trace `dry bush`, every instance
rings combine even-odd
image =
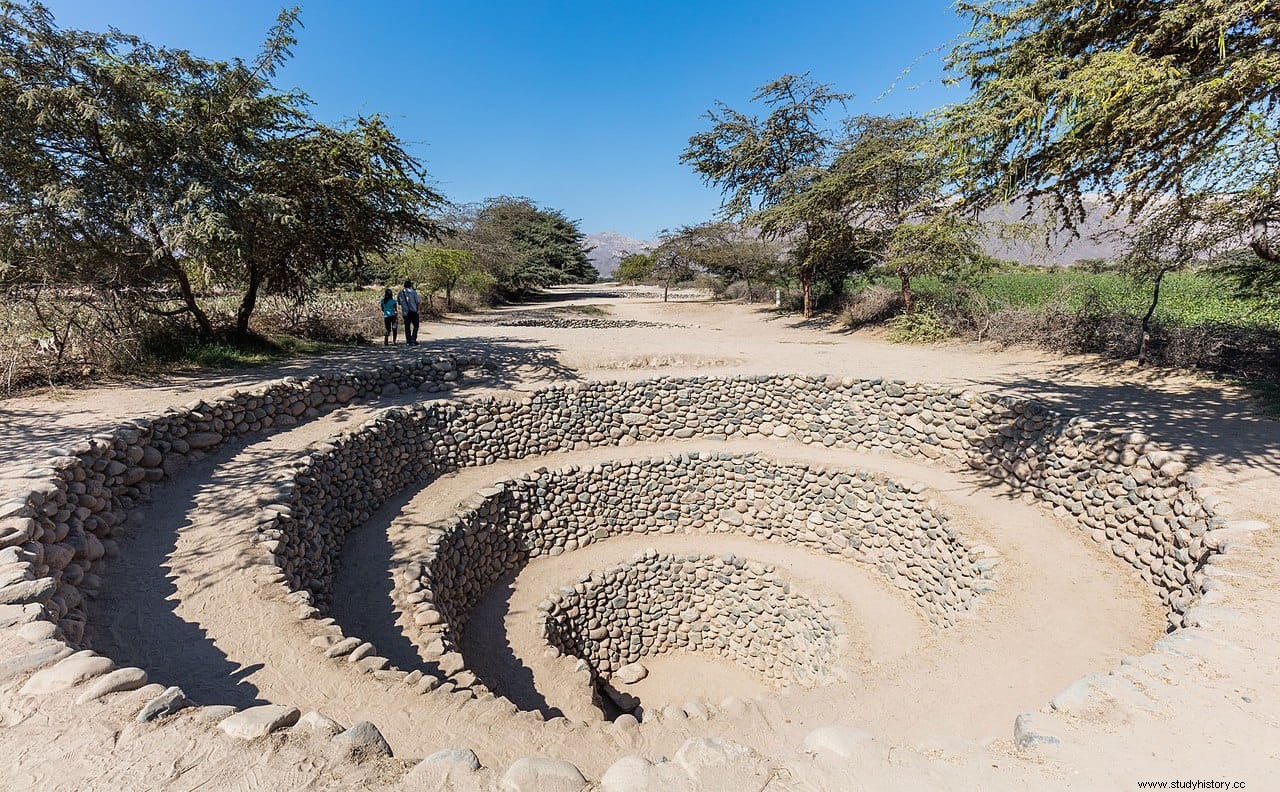
[[[946,339],[952,333],[930,306],[908,313],[900,314],[887,321],[888,332],[886,337],[891,343],[924,344],[936,343]]]
[[[840,316],[840,324],[851,329],[873,324],[882,323],[901,313],[905,305],[900,292],[876,285],[870,285],[850,298]]]
[[[30,388],[108,378],[158,370],[178,361],[198,365],[224,365],[234,363],[236,349],[226,344],[201,339],[186,315],[162,316],[144,309],[175,308],[163,295],[131,291],[60,288],[26,285],[0,293],[0,393],[12,393]],[[286,336],[312,341],[348,343],[382,335],[380,291],[327,292],[305,300],[281,296],[262,297],[252,323],[254,331],[271,340]],[[235,301],[212,294],[200,300],[216,326],[230,326],[234,321]],[[272,354],[270,342],[245,351],[244,360]],[[226,363],[210,361],[220,353]]]
[[[302,299],[285,296],[271,296],[260,301],[253,320],[254,330],[264,336],[289,335],[323,342],[351,342],[381,336],[383,327],[380,303],[381,293],[371,290],[346,292],[328,292]]]
[[[1280,331],[1216,324],[1173,326],[1153,324],[1146,357],[1152,365],[1198,370],[1270,381],[1280,380]],[[1141,338],[1140,317],[1128,314],[1006,309],[992,314],[986,338],[999,344],[1036,346],[1066,353],[1091,353],[1119,359],[1131,359],[1135,357]]]
[[[81,381],[94,378],[117,376],[138,370],[154,357],[155,352],[192,332],[180,318],[158,316],[142,309],[144,305],[155,305],[155,295],[116,290],[97,291],[81,288],[53,288],[33,285],[11,288],[1,296],[4,317],[0,332],[0,392],[9,393],[33,387]]]
[[[772,302],[774,297],[774,288],[771,284],[752,282],[749,289],[746,281],[736,281],[724,287],[717,297],[730,300],[739,300],[747,302]]]

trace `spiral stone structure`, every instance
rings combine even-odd
[[[878,778],[943,786],[949,776],[1013,789],[1036,769],[992,775],[975,743],[895,766],[882,749],[895,739],[847,717],[890,673],[912,674],[912,658],[957,641],[978,658],[1023,623],[1070,644],[1088,624],[1018,622],[1039,574],[994,522],[1003,508],[1058,541],[1143,598],[1157,650],[1067,684],[1059,695],[1005,714],[1010,751],[1035,767],[1106,743],[1107,728],[1093,729],[1098,701],[1161,708],[1156,680],[1177,673],[1224,620],[1222,573],[1262,526],[1231,521],[1221,500],[1204,491],[1182,457],[1135,431],[1061,414],[1035,401],[948,387],[831,375],[665,377],[556,384],[519,394],[443,398],[486,364],[474,357],[439,356],[391,366],[275,382],[137,419],[63,447],[9,481],[0,514],[0,683],[69,708],[123,708],[132,729],[178,729],[198,740],[267,741],[289,757],[323,757],[337,784],[360,778],[402,788],[602,789],[829,788],[851,765],[880,768]],[[270,697],[240,697],[200,681],[155,674],[164,659],[125,664],[130,635],[109,611],[111,569],[145,546],[149,504],[210,457],[252,452],[281,454],[271,478],[237,482],[255,495],[253,517],[210,526],[230,564],[217,581],[183,582],[182,561],[171,564],[180,593],[207,585],[210,609],[263,608],[281,616],[273,635],[215,633],[213,643],[244,666],[260,651]],[[386,572],[377,579],[388,618],[371,628],[363,608],[348,603],[347,569],[375,531],[384,533]],[[365,409],[350,425],[325,425],[328,414],[380,398],[400,405]],[[341,720],[322,701],[331,679],[350,694]],[[974,667],[972,690],[949,693],[981,710],[982,668]],[[272,436],[296,433],[288,454],[272,448]],[[890,611],[910,628],[890,630]]]
[[[579,581],[571,591],[555,594],[545,604],[547,641],[555,650],[585,660],[594,676],[610,678],[626,667],[650,657],[679,649],[714,652],[740,660],[772,680],[820,680],[829,673],[838,627],[810,598],[792,592],[770,567],[731,557],[661,554],[652,550]]]

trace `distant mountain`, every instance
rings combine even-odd
[[[1108,217],[1108,208],[1097,199],[1085,198],[1085,215],[1075,232],[1051,231],[1052,224],[1045,209],[1036,209],[1027,216],[1027,200],[1019,198],[1005,204],[991,207],[982,213],[982,219],[990,222],[1025,223],[1034,229],[1032,239],[1008,239],[990,238],[982,245],[990,255],[1024,264],[1047,265],[1051,264],[1068,265],[1078,260],[1092,258],[1113,259],[1123,252],[1122,232],[1130,226],[1125,217]]]
[[[584,247],[595,248],[588,253],[589,259],[603,277],[610,277],[616,269],[621,258],[629,253],[644,252],[654,247],[654,242],[634,239],[614,231],[604,231],[586,235]]]
[[[1040,266],[1071,264],[1082,259],[1114,259],[1124,251],[1121,233],[1130,226],[1125,217],[1108,217],[1108,207],[1097,199],[1085,198],[1085,218],[1075,233],[1049,230],[1053,225],[1045,209],[1037,209],[1028,216],[1026,199],[1017,199],[982,211],[982,220],[994,223],[1013,223],[1027,226],[1031,238],[1002,239],[997,232],[982,241],[982,246],[988,253],[1001,259]],[[633,239],[615,231],[604,231],[587,235],[583,246],[594,247],[587,255],[603,278],[611,276],[624,254],[650,251],[657,242]]]

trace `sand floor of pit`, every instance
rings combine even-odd
[[[1187,449],[1197,473],[1233,503],[1239,517],[1276,521],[1280,490],[1280,426],[1231,386],[1092,358],[961,343],[912,348],[886,344],[874,333],[847,334],[750,306],[607,299],[583,287],[556,295],[567,304],[604,304],[612,317],[689,324],[689,329],[570,330],[495,326],[488,319],[527,310],[516,308],[428,326],[417,349],[372,347],[260,369],[176,377],[165,383],[65,390],[0,402],[0,467],[23,467],[49,447],[132,417],[265,379],[442,352],[478,354],[497,364],[493,392],[526,391],[555,381],[792,372],[888,377],[1036,396],[1059,409],[1142,430],[1169,446]],[[582,750],[579,734],[453,716],[450,698],[407,701],[401,687],[379,692],[352,669],[323,661],[307,643],[281,639],[300,625],[284,602],[261,599],[236,537],[262,473],[307,443],[368,414],[363,407],[251,445],[221,451],[162,487],[113,566],[93,623],[125,652],[120,664],[146,659],[154,680],[241,702],[267,698],[379,723],[399,712],[424,746],[467,745],[500,771],[503,758],[542,752],[574,758],[592,778],[618,754],[669,752],[684,734],[726,733],[753,742],[793,746],[800,729],[789,696],[770,698],[741,722],[671,726],[670,741],[622,743],[597,751]],[[1076,715],[1062,722],[1070,731],[1063,754],[1040,763],[1003,753],[1011,723],[991,721],[1004,740],[985,752],[934,741],[949,763],[944,777],[905,758],[889,769],[868,765],[860,784],[930,778],[933,786],[1023,789],[1032,778],[1094,790],[1100,778],[1129,789],[1137,778],[1236,777],[1262,789],[1280,766],[1280,646],[1271,627],[1280,616],[1273,582],[1280,573],[1280,548],[1272,534],[1255,538],[1257,554],[1226,572],[1237,620],[1211,636],[1182,638],[1176,663],[1164,664],[1159,653],[1116,669],[1117,644],[1087,669],[1132,678],[1157,706]],[[353,768],[287,745],[265,753],[195,729],[195,714],[177,716],[162,730],[141,730],[127,722],[140,703],[127,694],[75,711],[51,699],[25,699],[10,683],[0,687],[0,714],[13,788],[323,788],[382,783],[384,767]],[[925,667],[899,679],[901,697],[881,711],[814,711],[813,718],[899,722],[905,735],[928,733],[968,705],[919,689],[928,680]],[[945,642],[946,652],[962,651],[965,628],[1000,623],[999,603],[1020,593],[1008,580],[1019,559],[1042,554],[1036,528],[1089,558],[1088,541],[1046,521],[994,544],[1005,558],[1000,589],[980,606],[978,620],[958,626]],[[1058,658],[1007,658],[1002,651],[983,662],[991,679],[1038,690],[1023,706],[1034,710],[1076,673],[1060,672]],[[1076,589],[1039,599],[1042,606],[1063,598],[1062,625],[1086,618],[1096,628],[1123,632],[1124,608],[1071,612]],[[932,704],[916,707],[921,728],[897,711],[915,700]],[[885,457],[865,466],[892,474],[900,461]],[[406,495],[377,518],[388,522],[409,500]],[[1148,633],[1126,651],[1143,654],[1151,646]],[[992,500],[1000,519],[1011,506],[1027,504]],[[19,651],[11,635],[3,634],[0,651]],[[457,499],[439,490],[442,508],[452,509]],[[382,612],[383,628],[394,627],[398,614]],[[382,653],[394,659],[393,649],[370,634]],[[475,470],[493,480],[501,470]],[[946,492],[923,475],[910,476]]]

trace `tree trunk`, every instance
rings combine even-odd
[[[663,299],[664,303],[668,301],[669,288],[670,284],[664,281],[664,286]]]
[[[1167,271],[1161,268],[1156,274],[1151,302],[1147,311],[1142,320],[1140,344],[1137,355],[1137,367],[1145,365],[1146,355],[1150,339],[1150,323],[1158,304],[1162,280]]]
[[[242,340],[249,337],[249,322],[256,305],[256,301],[261,283],[261,276],[257,266],[250,264],[249,269],[249,281],[247,290],[243,297],[237,312],[235,331],[236,337]]]
[[[1250,242],[1250,248],[1260,258],[1268,262],[1280,264],[1280,248],[1273,248],[1271,241],[1271,236],[1268,232],[1268,220],[1254,220]]]
[[[196,299],[188,277],[180,264],[171,260],[171,265],[176,274],[182,299],[195,320],[202,336],[206,338],[212,338],[214,331],[213,325],[207,315],[200,307]]]
[[[452,285],[446,285],[446,312],[453,312],[452,291]]]
[[[901,295],[903,299],[905,311],[908,315],[914,313],[915,306],[914,299],[914,295],[911,286],[909,274],[899,270],[900,285]]]
[[[166,243],[154,221],[150,221],[147,225],[150,232],[153,254],[158,254],[164,265],[170,269],[178,283],[181,297],[188,310],[194,318],[202,336],[207,339],[214,335],[214,329],[207,315],[200,307],[196,299],[187,274]]]
[[[812,275],[806,272],[802,277],[803,315],[805,319],[812,318]]]

